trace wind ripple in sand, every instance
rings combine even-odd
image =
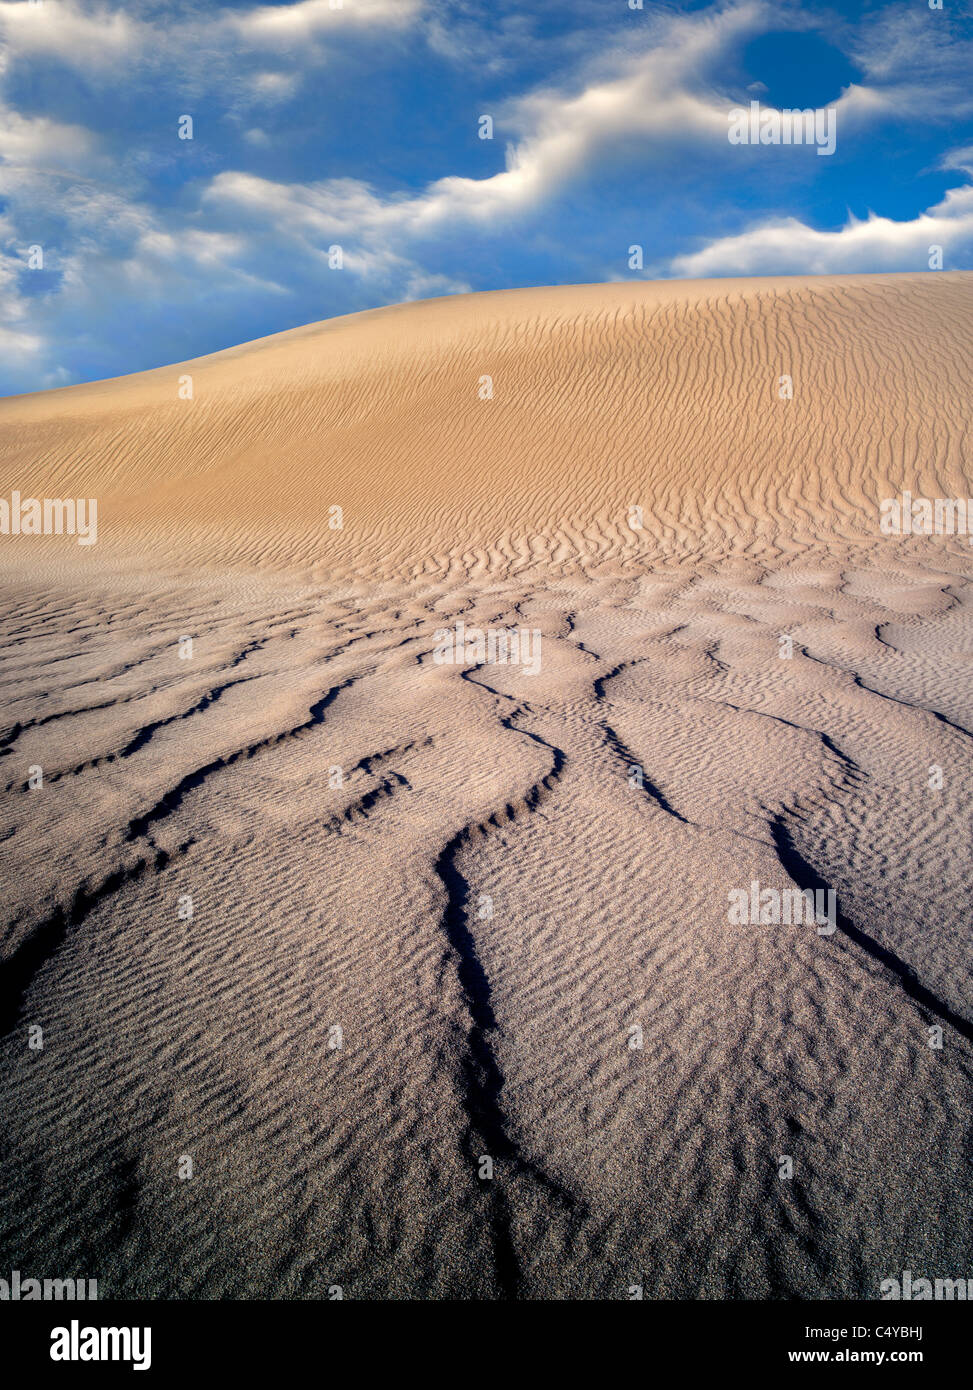
[[[960,925],[971,884],[957,846],[971,819],[962,779],[928,790],[927,765],[968,759],[968,734],[938,714],[944,667],[888,646],[881,657],[881,695],[815,650],[815,632],[853,658],[866,633],[922,610],[925,652],[968,611],[966,583],[951,579],[959,603],[928,604],[933,579],[906,569],[894,607],[863,595],[866,579],[843,570],[779,597],[779,572],[716,583],[631,581],[458,593],[439,587],[343,610],[277,584],[263,611],[215,585],[194,613],[194,660],[180,662],[176,637],[187,624],[176,592],[152,605],[154,656],[134,614],[121,647],[113,624],[92,621],[119,593],[28,596],[41,621],[17,642],[22,668],[6,673],[4,854],[10,912],[0,990],[4,1027],[4,1259],[96,1272],[113,1293],[156,1296],[323,1296],[338,1283],[353,1297],[623,1297],[633,1283],[658,1296],[870,1296],[890,1270],[963,1268],[971,1252],[964,1188],[971,1071],[970,945]],[[540,626],[545,642],[542,672],[435,665],[432,633],[458,618]],[[842,915],[832,940],[809,929],[729,926],[727,885],[836,886]],[[778,602],[806,617],[793,661],[777,658]],[[110,702],[89,703],[83,672],[102,667]],[[44,1024],[44,1052],[24,1048],[27,1023]],[[197,1165],[192,1182],[176,1181],[176,1163],[187,1152]],[[43,792],[25,789],[29,765],[45,767]],[[779,1155],[794,1156],[796,1179],[778,1180]],[[928,1047],[929,1024],[944,1026],[943,1050]],[[176,915],[184,893],[194,897],[191,924]],[[79,628],[88,631],[84,663],[73,659]],[[633,761],[646,770],[642,789],[628,785]],[[495,1161],[493,1180],[478,1177],[482,1155]]]

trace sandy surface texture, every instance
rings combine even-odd
[[[3,928],[0,932],[0,1273],[98,1278],[101,1297],[443,1298],[876,1298],[885,1278],[973,1276],[970,1145],[973,1116],[973,810],[973,554],[967,536],[883,534],[882,500],[968,498],[973,274],[576,286],[464,296],[335,319],[169,369],[0,403],[0,497],[97,498],[97,537],[0,535]]]

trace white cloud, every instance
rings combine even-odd
[[[422,197],[399,213],[421,229],[455,217],[483,220],[531,207],[575,175],[595,163],[600,153],[634,137],[669,147],[704,143],[716,148],[726,144],[726,101],[698,88],[698,74],[736,39],[760,31],[768,8],[759,0],[711,14],[667,17],[656,25],[652,48],[634,55],[613,52],[600,66],[616,70],[596,77],[573,96],[553,91],[536,91],[500,113],[501,124],[522,131],[521,138],[507,149],[506,170],[487,179],[445,178],[431,185]]]
[[[734,43],[765,30],[770,19],[779,24],[779,15],[762,0],[746,0],[740,4],[689,15],[663,15],[649,32],[652,46],[634,54],[616,49],[602,56],[575,93],[542,88],[502,107],[494,114],[497,131],[511,130],[516,137],[506,148],[505,170],[481,179],[450,175],[431,182],[419,195],[379,197],[366,183],[348,179],[284,185],[238,172],[227,172],[212,180],[206,200],[289,220],[293,224],[324,234],[421,238],[433,236],[455,223],[488,224],[531,211],[625,142],[637,139],[645,151],[690,148],[730,157],[727,116],[735,101],[702,86],[700,74],[716,68]],[[886,112],[888,103],[881,91],[853,83],[835,103],[839,136],[855,130]]]
[[[16,248],[17,239],[13,223],[9,217],[0,215],[0,360],[7,358],[17,361],[36,358],[42,353],[45,345],[42,335],[26,325],[29,302],[20,294],[18,284],[27,263],[22,253],[26,248]]]
[[[973,177],[973,145],[961,147],[948,151],[939,162],[938,167],[943,170],[961,170]]]
[[[849,52],[872,86],[882,90],[889,106],[902,117],[917,117],[930,124],[952,122],[973,111],[973,90],[968,79],[973,61],[973,42],[956,36],[960,31],[944,14],[924,6],[889,6],[866,18],[858,34],[849,36]]]
[[[44,340],[39,334],[12,328],[0,322],[0,356],[18,359],[27,354],[34,356],[39,355],[44,347]]]
[[[345,271],[375,285],[397,286],[393,292],[404,300],[431,293],[466,292],[471,288],[465,281],[430,272],[406,252],[407,241],[399,214],[406,204],[390,204],[377,197],[365,184],[355,180],[331,180],[316,185],[284,184],[238,172],[216,175],[203,194],[202,206],[210,215],[246,228],[251,247],[261,244],[275,248],[286,246],[289,257],[300,256],[321,267],[326,263],[332,245],[341,245]]]
[[[615,52],[601,66],[615,65],[616,73],[592,80],[573,95],[543,89],[512,103],[497,115],[497,127],[520,131],[520,138],[506,148],[506,170],[482,179],[448,175],[432,182],[419,195],[379,197],[366,183],[349,179],[285,185],[239,172],[223,172],[210,183],[205,201],[280,220],[281,224],[322,235],[356,234],[359,238],[431,236],[455,222],[486,223],[530,210],[596,162],[600,154],[633,137],[667,146],[704,143],[717,150],[727,149],[727,100],[692,90],[699,68],[715,61],[731,41],[760,29],[768,12],[761,0],[701,16],[669,16],[659,26],[654,47],[637,55]]]
[[[146,27],[133,19],[122,10],[103,5],[85,9],[73,0],[45,0],[36,6],[23,0],[3,0],[0,4],[0,26],[6,43],[11,53],[28,56],[51,56],[78,66],[105,66],[130,55],[144,42]]]
[[[413,22],[421,10],[421,0],[298,0],[298,3],[282,6],[261,6],[245,12],[225,12],[225,23],[249,40],[293,42],[344,28],[369,27],[398,27]]]
[[[422,12],[423,0],[340,0],[301,0],[284,6],[255,6],[246,10],[216,8],[158,18],[133,16],[129,7],[81,0],[44,0],[36,5],[24,0],[0,0],[0,31],[7,54],[16,59],[51,58],[92,74],[104,74],[136,59],[156,60],[181,56],[184,65],[221,66],[247,51],[260,52],[269,45],[303,46],[310,57],[315,55],[307,46],[318,40],[346,32],[371,30],[376,36],[414,23]]]
[[[0,103],[0,158],[13,164],[76,168],[79,160],[86,158],[95,150],[96,140],[90,132],[79,126],[62,124],[43,117],[28,117]]]
[[[257,73],[253,80],[253,92],[258,99],[269,104],[284,101],[292,97],[299,85],[299,78],[297,74],[272,71]]]
[[[940,246],[944,254],[944,268],[949,269],[951,257],[973,248],[973,185],[948,190],[942,202],[911,220],[897,221],[872,214],[864,221],[853,217],[838,231],[819,231],[792,217],[771,220],[738,235],[720,238],[698,252],[674,258],[669,268],[678,277],[699,278],[740,275],[852,273],[858,271],[928,270],[931,247]]]

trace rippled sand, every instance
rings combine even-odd
[[[0,1265],[34,1276],[97,1276],[101,1296],[426,1298],[692,1298],[869,1297],[898,1272],[964,1278],[973,1265],[969,1165],[973,1059],[973,939],[970,932],[973,567],[966,539],[904,540],[878,533],[878,500],[890,495],[966,496],[973,275],[575,287],[462,297],[340,319],[156,373],[0,403],[2,490],[99,497],[99,543],[0,537],[4,928],[0,943],[0,1111],[3,1115]],[[837,929],[729,922],[728,891],[761,887],[834,889]],[[435,662],[436,633],[456,625],[540,631],[542,668]]]

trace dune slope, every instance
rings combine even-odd
[[[0,403],[0,490],[99,498],[101,560],[109,547],[182,565],[226,564],[300,569],[319,577],[403,578],[631,568],[667,559],[798,553],[819,540],[866,543],[878,538],[878,504],[907,484],[929,498],[964,495],[965,405],[972,391],[973,274],[927,274],[743,281],[641,283],[498,292],[429,301],[327,321],[167,369]]]

